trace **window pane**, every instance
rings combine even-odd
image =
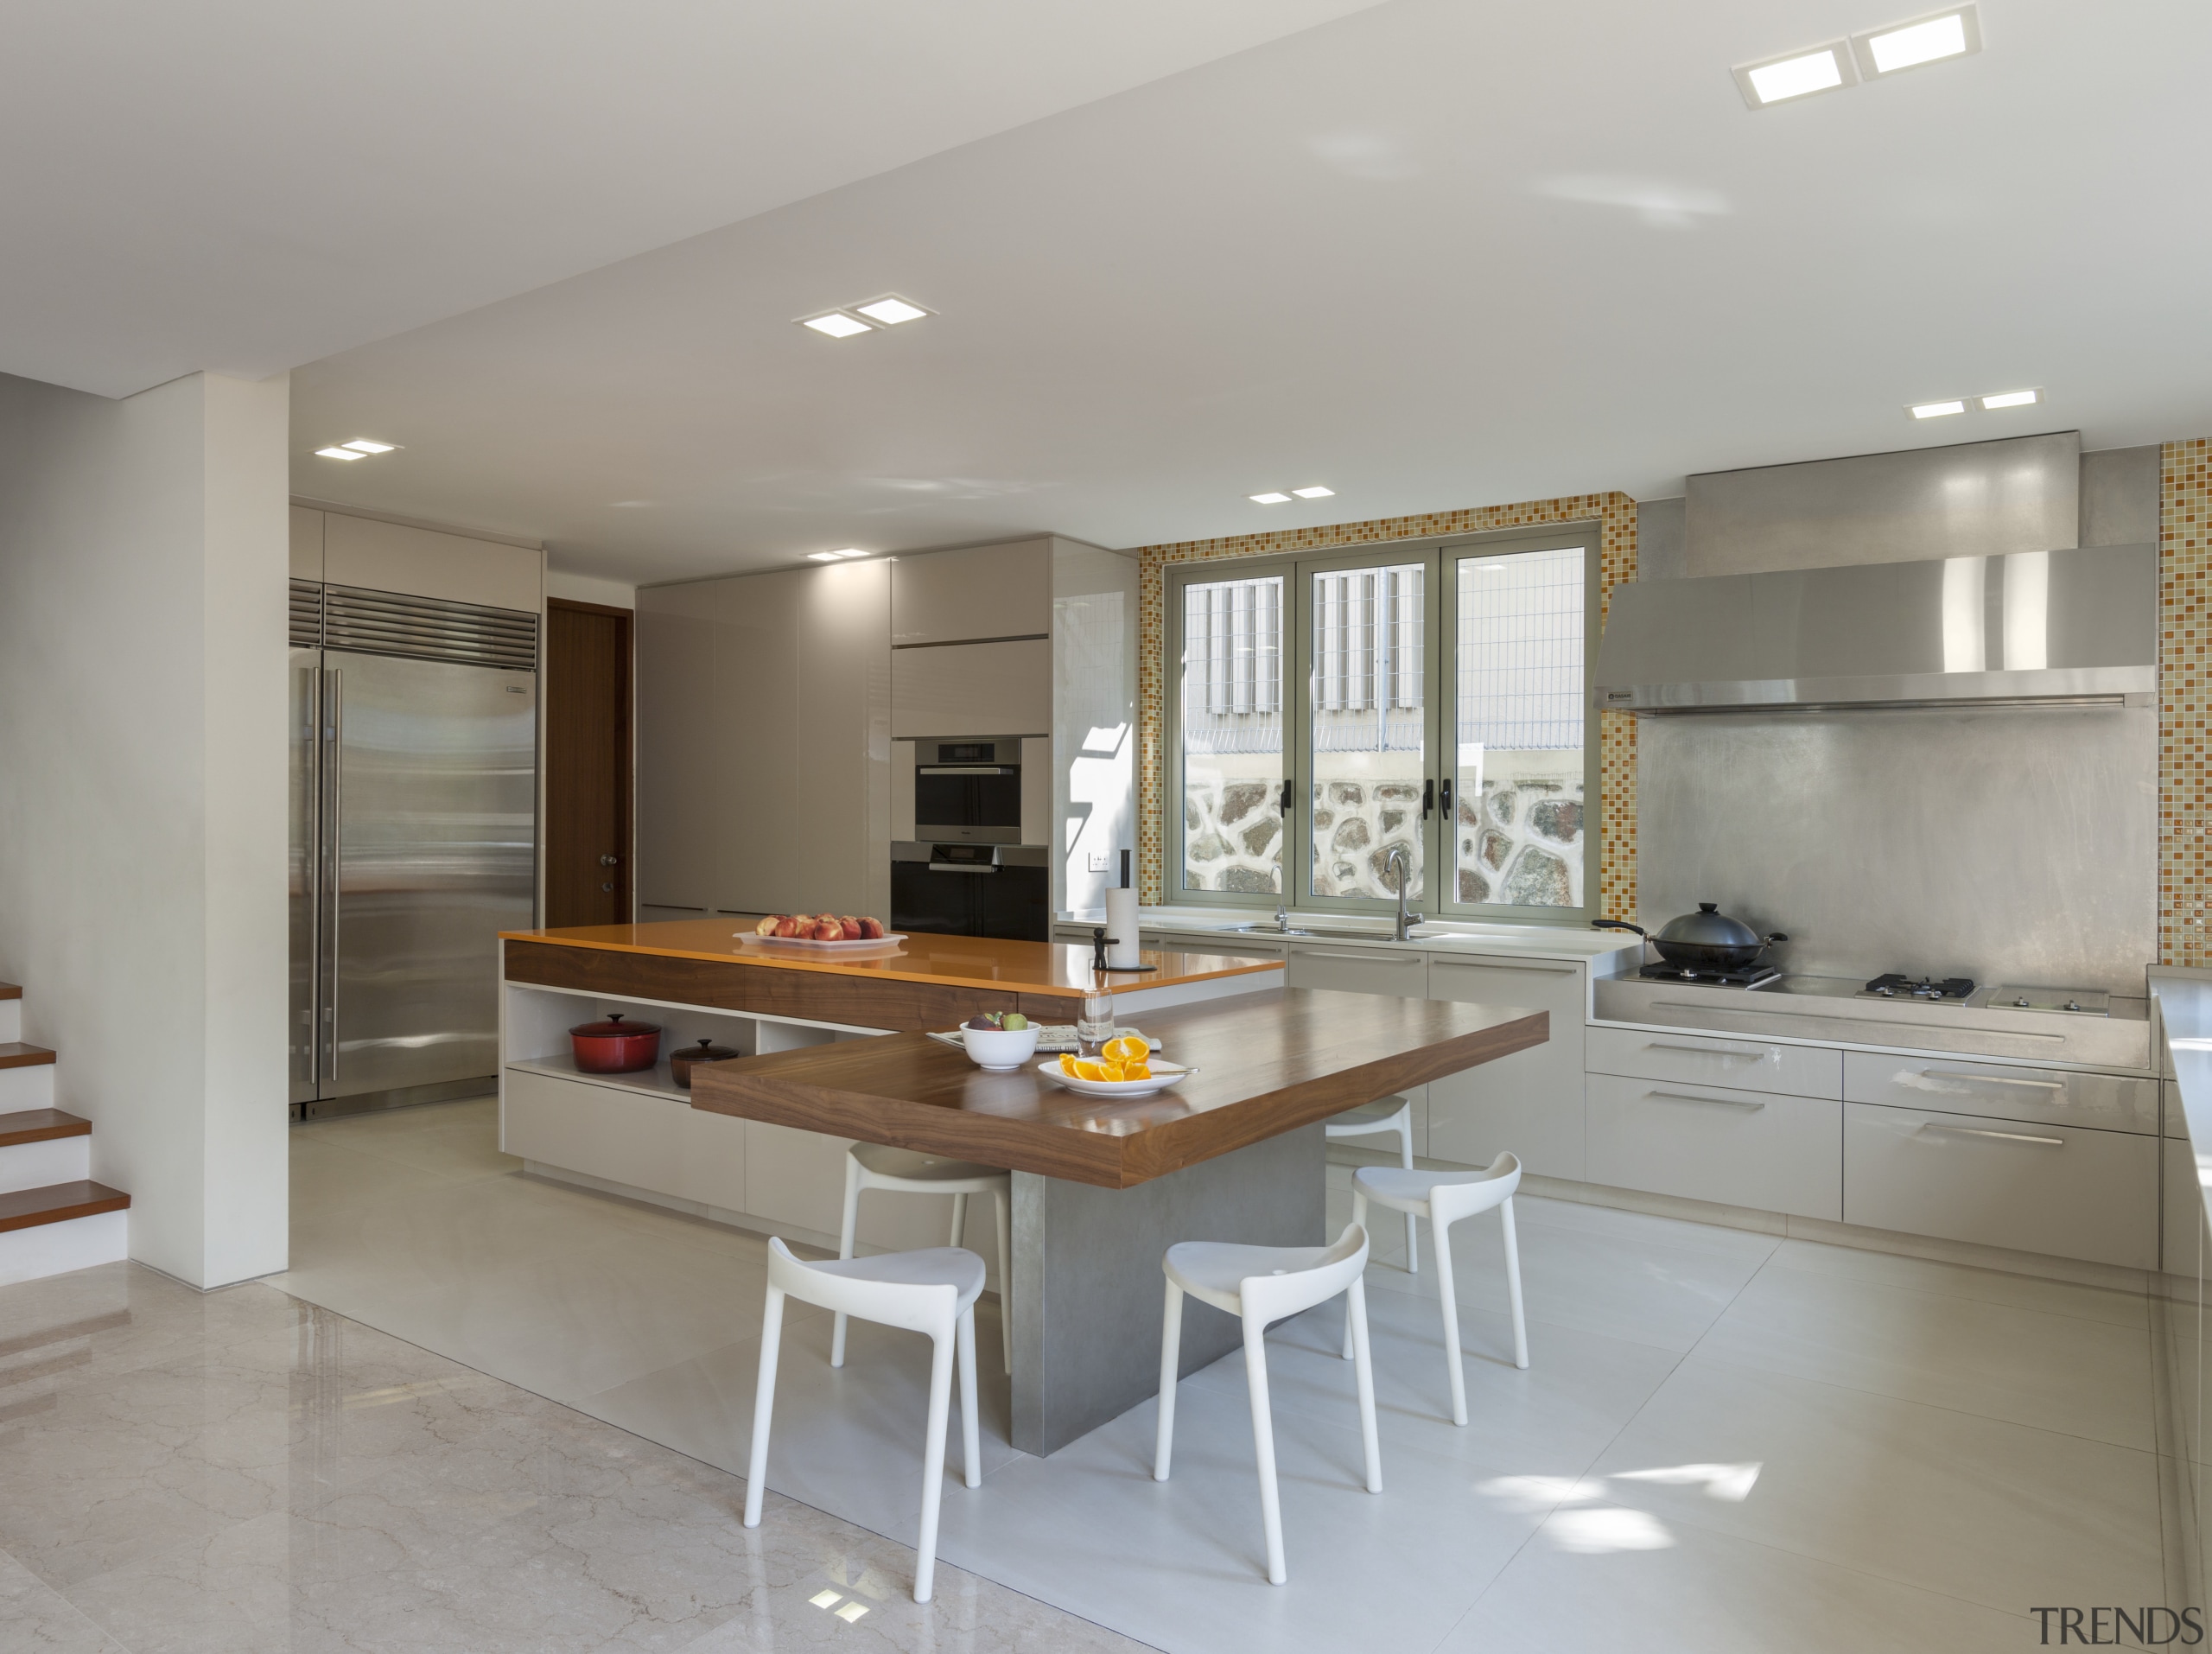
[[[1585,832],[1584,672],[1586,552],[1580,546],[1459,561],[1457,564],[1457,746],[1452,842],[1457,900],[1471,903],[1574,907],[1583,906]]]
[[[1400,875],[1390,858],[1400,850],[1410,871],[1409,900],[1421,896],[1424,875],[1421,805],[1426,769],[1425,652],[1425,563],[1319,573],[1312,577],[1313,651],[1311,676],[1313,893],[1315,896],[1395,898]]]
[[[1184,588],[1182,707],[1185,799],[1183,867],[1185,889],[1271,894],[1281,891],[1283,748],[1281,684],[1283,576],[1190,584]]]

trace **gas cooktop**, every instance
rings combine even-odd
[[[1643,964],[1637,973],[1640,978],[1648,981],[1735,988],[1752,988],[1779,978],[1781,972],[1772,965],[1758,964],[1735,970],[1680,966],[1661,963]]]
[[[1860,996],[1898,1000],[1907,1000],[1932,1004],[1961,1004],[1974,992],[1977,984],[1969,978],[1958,977],[1936,979],[1925,976],[1914,979],[1901,973],[1887,973],[1867,982],[1860,990]]]

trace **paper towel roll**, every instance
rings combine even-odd
[[[1135,966],[1140,963],[1139,925],[1137,892],[1130,887],[1109,888],[1105,894],[1106,931],[1109,937],[1116,938],[1108,949],[1108,964],[1114,966]]]

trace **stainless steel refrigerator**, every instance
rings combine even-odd
[[[497,933],[532,925],[535,914],[537,616],[533,614],[295,580],[291,597],[291,1113],[295,1119],[477,1094],[493,1088],[498,1068]]]

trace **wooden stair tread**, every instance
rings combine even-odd
[[[129,1208],[130,1195],[93,1181],[80,1180],[38,1188],[0,1193],[0,1232],[70,1220],[77,1218]]]
[[[0,982],[0,1000],[16,1000],[22,997],[22,991],[19,985]]]
[[[57,1054],[52,1050],[20,1042],[0,1042],[0,1069],[54,1064]]]
[[[90,1121],[56,1109],[46,1108],[0,1114],[0,1148],[41,1141],[89,1135],[92,1129]]]

